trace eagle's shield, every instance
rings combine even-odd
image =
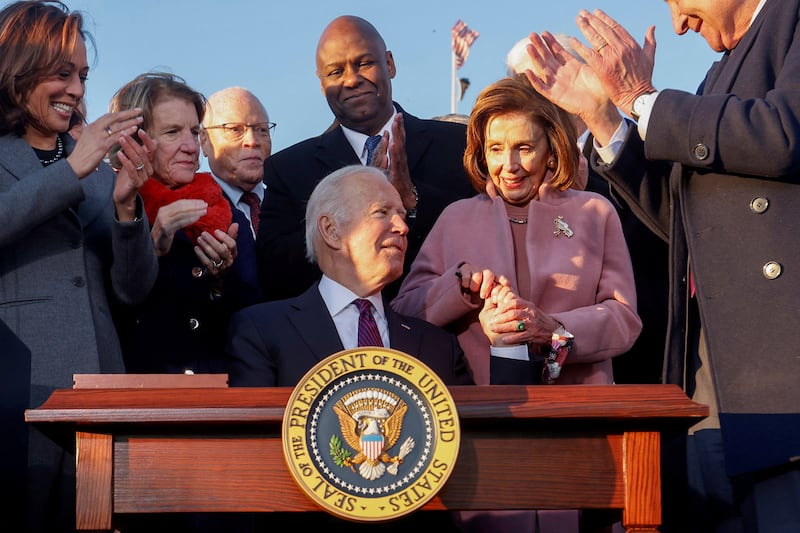
[[[380,455],[383,449],[384,437],[380,434],[362,435],[360,440],[361,444],[361,449],[367,458],[372,462],[376,461]]]

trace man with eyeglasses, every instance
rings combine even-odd
[[[268,301],[298,296],[322,276],[319,268],[307,261],[303,230],[306,203],[317,183],[333,171],[351,164],[371,164],[388,170],[388,178],[400,195],[406,211],[409,230],[404,269],[405,274],[438,216],[445,207],[456,200],[473,196],[475,192],[465,174],[462,161],[466,143],[465,125],[414,117],[392,99],[392,80],[396,74],[395,60],[378,31],[366,20],[352,16],[342,16],[333,20],[323,31],[316,50],[317,73],[322,91],[335,118],[334,125],[321,135],[300,142],[276,153],[266,160],[264,177],[268,190],[262,209],[257,242],[260,279]],[[368,161],[368,138],[381,135],[384,139],[372,161]],[[391,298],[399,287],[402,277],[385,288],[385,294]]]
[[[248,90],[240,87],[229,87],[213,93],[207,100],[206,110],[200,135],[201,148],[208,161],[210,170],[232,207],[233,221],[239,223],[239,233],[237,239],[238,253],[237,260],[254,286],[258,286],[258,276],[255,240],[257,232],[260,206],[264,196],[265,187],[263,182],[264,162],[271,152],[271,130],[276,126],[269,119],[266,109],[259,99]]]

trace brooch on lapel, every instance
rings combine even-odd
[[[556,228],[554,232],[555,237],[560,237],[563,233],[568,239],[572,237],[574,233],[570,228],[567,222],[560,215],[553,221]]]

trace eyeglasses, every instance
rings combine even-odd
[[[225,136],[231,140],[237,141],[242,139],[246,133],[247,129],[252,129],[256,136],[264,138],[269,138],[270,134],[270,130],[272,130],[276,127],[276,123],[272,122],[264,122],[260,123],[249,124],[241,123],[226,123],[219,125],[206,126],[203,128],[207,130],[214,129],[222,129]]]

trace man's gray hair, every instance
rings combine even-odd
[[[306,206],[305,229],[306,257],[312,263],[317,263],[316,247],[320,241],[319,229],[317,223],[320,217],[324,215],[330,216],[338,226],[345,224],[350,220],[353,214],[349,212],[347,201],[351,191],[341,185],[343,181],[350,176],[361,173],[373,173],[385,179],[385,174],[380,170],[372,166],[350,165],[341,168],[329,174],[318,183],[311,195]]]
[[[518,74],[524,74],[526,70],[532,68],[532,62],[527,52],[527,46],[530,42],[530,38],[526,37],[516,42],[507,54],[506,61],[507,75],[512,77]],[[554,36],[560,45],[568,52],[581,61],[584,61],[569,43],[569,36],[565,34],[556,34]]]

